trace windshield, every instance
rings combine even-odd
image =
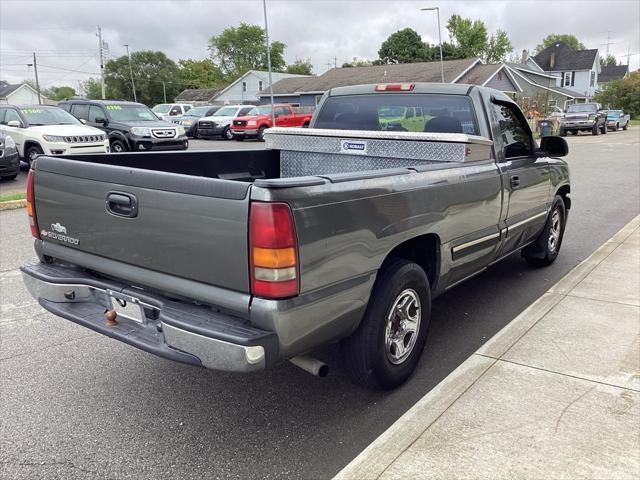
[[[329,97],[323,104],[315,122],[315,128],[327,129],[418,132],[479,134],[474,110],[469,98],[465,96],[426,94],[375,94]]]
[[[608,117],[617,117],[621,115],[621,111],[619,110],[609,110],[607,114]]]
[[[149,108],[143,105],[105,105],[108,115],[111,120],[124,122],[137,121],[158,121],[158,119]]]
[[[271,106],[261,106],[259,107],[255,107],[248,112],[247,115],[270,115],[271,113]]]
[[[153,107],[153,112],[164,114],[168,113],[171,108],[171,104],[160,104]]]
[[[203,116],[209,111],[211,107],[205,106],[201,107],[195,107],[187,111],[183,116],[188,117],[198,117],[198,118]]]
[[[237,111],[238,111],[238,107],[223,107],[214,113],[213,116],[219,117],[220,116],[229,116],[233,117],[235,116]]]
[[[59,108],[42,108],[35,107],[31,108],[21,108],[20,110],[25,117],[30,126],[47,125],[74,125],[81,124],[80,121],[67,112]]]
[[[567,113],[573,113],[590,112],[594,112],[598,111],[596,105],[592,104],[575,104],[568,107]]]

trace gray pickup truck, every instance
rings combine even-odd
[[[403,383],[414,370],[425,345],[433,298],[517,251],[533,266],[549,265],[558,256],[570,206],[568,164],[557,158],[568,153],[565,139],[545,136],[538,148],[523,114],[511,99],[498,91],[469,85],[405,84],[399,85],[367,85],[333,89],[323,97],[309,128],[272,128],[265,133],[266,149],[244,151],[137,153],[38,158],[28,176],[28,210],[38,260],[21,267],[26,285],[41,306],[54,314],[141,349],[169,359],[213,369],[242,372],[260,370],[286,359],[316,375],[325,376],[328,366],[307,355],[324,344],[341,341],[346,368],[355,382],[374,388],[391,389]],[[402,113],[412,111],[410,122]]]

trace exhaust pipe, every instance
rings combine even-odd
[[[306,356],[297,356],[290,359],[289,361],[298,367],[315,376],[323,378],[327,376],[329,372],[329,366],[322,362],[314,358]]]

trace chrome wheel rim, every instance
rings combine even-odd
[[[232,140],[233,138],[233,134],[230,129],[227,129],[225,135],[228,140]]]
[[[548,248],[551,253],[555,252],[558,246],[560,238],[561,228],[561,216],[559,210],[554,210],[551,219],[551,223],[548,242]]]
[[[388,360],[393,364],[397,365],[403,363],[410,355],[416,343],[420,326],[422,309],[419,296],[414,289],[404,289],[396,298],[386,318],[385,339],[385,353]]]
[[[32,161],[36,159],[39,154],[35,149],[31,149],[29,153],[29,160]]]
[[[115,143],[112,148],[113,151],[117,153],[121,153],[123,151],[123,147],[118,143]]]

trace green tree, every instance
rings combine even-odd
[[[166,91],[166,101],[172,101],[179,92],[183,90],[180,78],[180,72],[178,66],[161,51],[147,51],[136,51],[131,54],[131,64],[138,102],[151,106],[164,102],[164,95],[163,84]],[[134,99],[129,70],[129,59],[125,55],[116,59],[108,61],[105,67],[106,94],[108,98]]]
[[[217,62],[226,80],[234,79],[250,70],[267,70],[267,51],[265,30],[259,26],[241,23],[239,27],[230,27],[226,29],[219,35],[210,37],[208,47],[213,61]],[[285,44],[274,40],[271,44],[271,63],[273,71],[284,71],[286,66],[284,55]]]
[[[211,88],[220,85],[224,82],[224,77],[219,67],[210,59],[197,60],[189,59],[184,60],[179,60],[178,64],[180,81],[185,88]]]
[[[447,28],[450,32],[451,44],[455,49],[451,52],[455,58],[464,58],[479,57],[488,63],[493,63],[504,61],[506,57],[513,49],[512,45],[505,31],[498,29],[490,37],[489,35],[486,26],[482,21],[465,18],[454,14],[448,19]]]
[[[542,41],[542,43],[537,46],[534,55],[539,53],[548,47],[558,42],[562,42],[566,44],[573,50],[585,50],[585,45],[578,40],[573,34],[557,34],[553,33],[546,36]]]
[[[313,67],[309,59],[297,59],[293,64],[289,64],[286,68],[285,72],[292,74],[311,75]]]
[[[82,83],[82,89],[84,92],[84,96],[89,99],[102,99],[101,92],[101,83],[99,79],[94,78],[90,78],[83,82]]]
[[[504,61],[508,53],[512,51],[513,47],[505,31],[498,29],[490,38],[486,49],[483,56],[485,61],[488,63],[495,63]]]
[[[383,63],[392,64],[409,63],[427,61],[432,60],[431,51],[428,44],[422,41],[422,39],[416,31],[410,28],[405,28],[392,34],[382,43],[378,53],[380,59]]]
[[[614,108],[623,109],[633,117],[640,116],[640,69],[621,79],[611,81],[606,83],[601,91],[596,94],[594,100],[610,108]]]
[[[610,54],[604,57],[600,58],[600,63],[601,67],[604,66],[615,66],[617,65],[617,61],[614,55]]]
[[[359,59],[355,57],[354,58],[352,62],[346,62],[341,65],[341,68],[362,67],[369,66],[379,64],[375,62],[377,61],[373,61],[365,59]]]
[[[75,90],[71,87],[67,86],[63,86],[55,87],[55,86],[50,88],[43,91],[43,95],[51,100],[58,101],[62,100],[66,98],[72,97],[77,95]]]

